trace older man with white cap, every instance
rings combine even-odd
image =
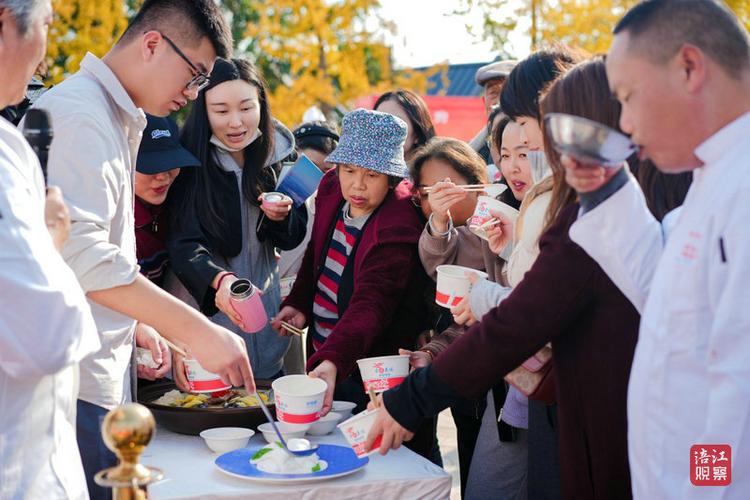
[[[492,111],[499,103],[499,97],[507,77],[518,62],[515,60],[504,60],[490,63],[479,68],[475,75],[475,81],[483,90],[483,99],[488,119]],[[483,127],[470,142],[470,145],[484,158],[487,163],[491,163],[489,147],[487,144],[487,138],[490,132],[487,127]]]

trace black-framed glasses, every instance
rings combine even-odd
[[[206,87],[210,82],[209,76],[199,70],[181,50],[177,46],[171,39],[164,34],[160,33],[162,37],[170,46],[190,67],[193,73],[193,77],[185,86],[187,90],[194,90],[199,91]]]

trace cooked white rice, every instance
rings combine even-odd
[[[281,447],[280,443],[274,443],[266,446],[257,452],[251,460],[251,463],[257,467],[259,471],[275,474],[308,474],[325,470],[327,467],[327,462],[320,459],[317,454],[302,457],[298,456],[293,456],[288,453]]]

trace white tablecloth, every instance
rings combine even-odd
[[[220,471],[214,464],[217,455],[210,451],[200,437],[176,434],[159,427],[154,439],[140,458],[143,464],[161,468],[165,476],[164,480],[149,487],[150,499],[225,499],[232,498],[274,500],[296,500],[385,499],[445,499],[450,497],[451,478],[448,473],[404,447],[391,452],[385,457],[375,454],[370,456],[370,462],[361,470],[348,476],[314,483],[287,485],[274,485],[257,483],[229,476]],[[318,438],[307,438],[312,441],[347,446],[344,438],[338,429],[331,435]],[[259,433],[252,437],[248,447],[262,446],[265,442]]]

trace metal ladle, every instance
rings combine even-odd
[[[301,438],[293,438],[289,440],[289,445],[283,438],[269,410],[257,392],[253,392],[254,395],[258,401],[264,414],[278,437],[284,450],[294,456],[308,456],[314,454],[318,449],[318,444],[312,444],[309,440]]]

